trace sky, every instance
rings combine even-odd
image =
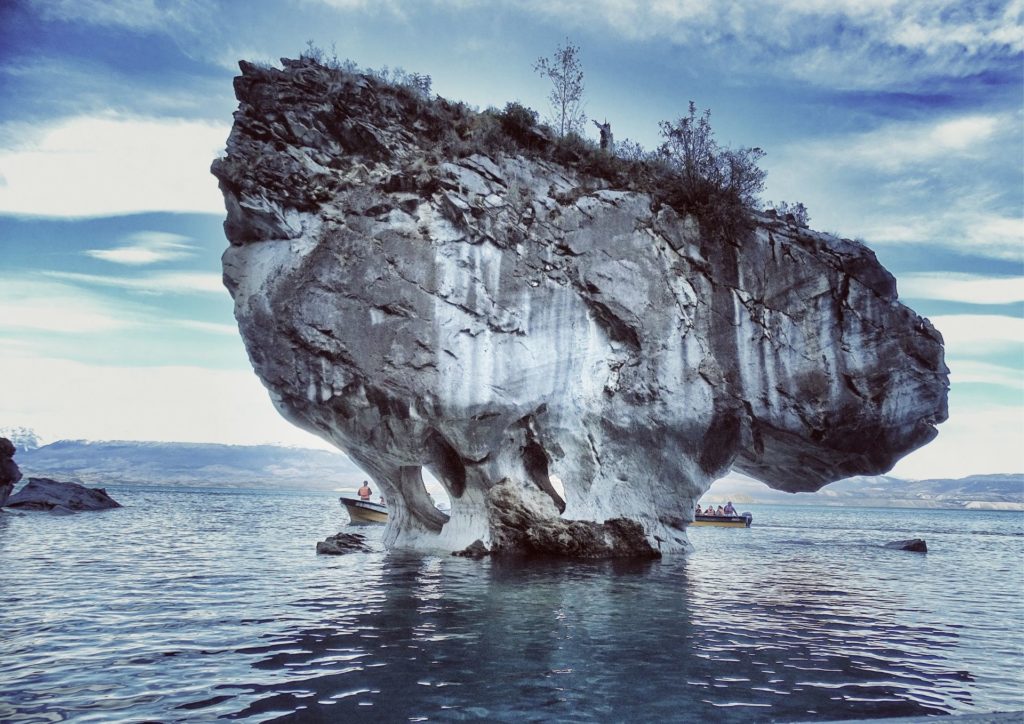
[[[617,140],[630,138],[651,149],[659,143],[658,122],[682,117],[690,100],[712,111],[712,124],[722,144],[762,147],[768,178],[763,201],[802,201],[814,228],[865,241],[897,279],[900,298],[943,332],[951,375],[950,416],[933,443],[899,461],[892,474],[914,479],[1024,470],[1024,0],[776,0],[560,0],[319,0],[220,2],[213,0],[4,0],[0,5],[0,380],[0,426],[30,426],[46,440],[72,438],[292,444],[324,448],[325,443],[281,420],[249,365],[221,279],[223,201],[208,166],[223,149],[236,105],[231,85],[240,59],[269,62],[298,55],[309,41],[363,67],[398,67],[432,76],[434,92],[484,108],[514,100],[545,112],[547,87],[531,66],[568,39],[581,48],[588,115],[611,123]]]

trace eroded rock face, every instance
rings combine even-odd
[[[599,540],[609,554],[627,547],[664,552],[683,549],[695,499],[732,466],[782,491],[813,491],[844,476],[885,472],[903,455],[933,438],[946,413],[947,377],[940,334],[897,299],[895,281],[865,246],[764,217],[746,238],[714,242],[692,217],[656,203],[648,194],[615,188],[538,157],[479,154],[432,160],[443,102],[431,105],[362,76],[338,74],[308,63],[285,60],[284,71],[243,65],[235,86],[240,103],[226,156],[213,164],[227,203],[224,277],[253,366],[284,417],[336,444],[372,475],[389,500],[390,515],[384,541],[392,546],[459,550],[478,540],[492,549],[539,547],[570,555]],[[451,520],[435,509],[421,484],[424,467],[445,484],[452,502]],[[564,484],[564,501],[551,485],[551,475]]]

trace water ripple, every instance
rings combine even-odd
[[[661,562],[523,563],[369,553],[338,558],[315,556],[312,543],[344,526],[344,514],[330,495],[124,489],[115,492],[125,509],[67,518],[42,515],[0,516],[0,631],[0,721],[207,721],[214,718],[295,721],[314,719],[606,721],[610,720],[741,721],[919,715],[1023,708],[1024,628],[1023,517],[1008,513],[763,508],[750,530],[697,529],[690,532],[698,553]],[[930,551],[926,557],[883,548],[879,542],[927,536]]]

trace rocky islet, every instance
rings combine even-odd
[[[122,507],[101,488],[90,488],[77,483],[57,481],[51,479],[30,477],[27,484],[17,493],[9,497],[4,505],[12,509],[31,511],[43,511],[59,514],[70,514],[79,512],[104,510]]]

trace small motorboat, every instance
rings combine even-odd
[[[691,525],[696,526],[739,527],[750,527],[752,522],[752,514],[747,512],[737,515],[722,516],[712,515],[696,515],[694,520]]]
[[[339,500],[346,509],[353,524],[361,524],[386,523],[388,518],[388,511],[386,505],[363,500],[355,498],[340,497]]]

